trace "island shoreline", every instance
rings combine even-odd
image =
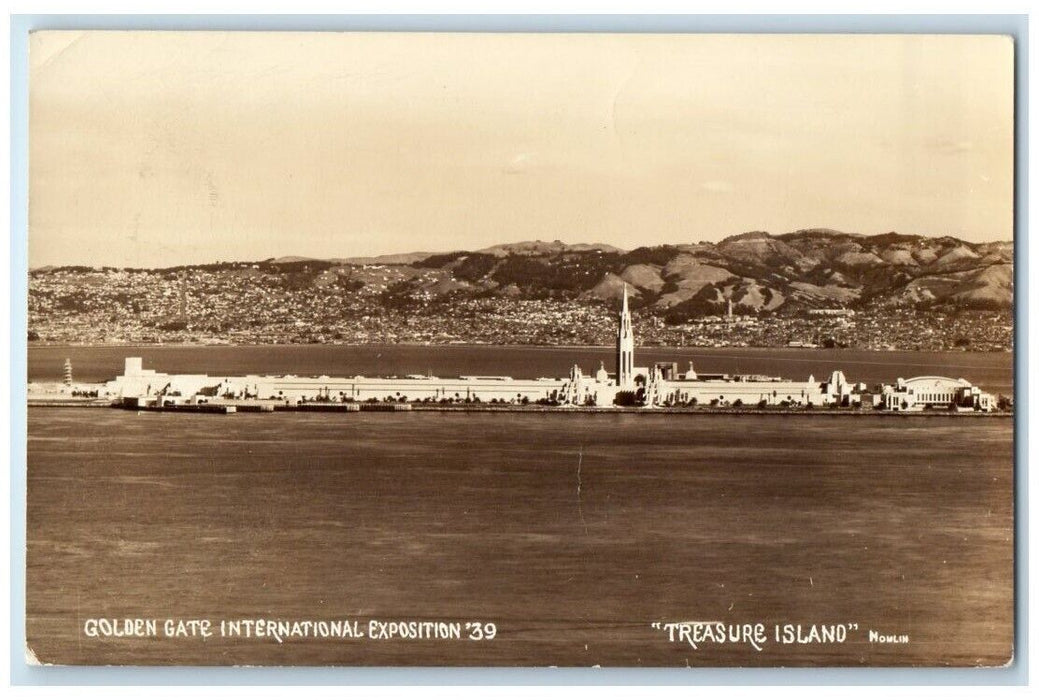
[[[575,406],[500,406],[400,404],[385,403],[367,404],[331,404],[275,405],[264,411],[258,406],[215,403],[201,405],[218,409],[222,407],[234,407],[233,413],[289,412],[302,413],[399,413],[422,412],[454,413],[565,414],[601,414],[739,416],[745,415],[787,417],[874,417],[925,418],[958,417],[1014,418],[1014,411],[927,411],[907,412],[846,408],[838,409],[816,408],[805,410],[711,408],[706,407],[613,407]],[[225,414],[217,410],[204,411],[190,410],[195,406],[143,407],[126,407],[116,403],[92,401],[66,401],[43,399],[28,399],[26,408],[37,409],[46,408],[117,409],[141,412]]]

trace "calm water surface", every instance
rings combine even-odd
[[[37,408],[29,409],[27,605],[28,642],[42,661],[66,663],[497,665],[1002,665],[1011,655],[1013,627],[1012,421],[1004,419],[736,416],[405,414],[291,414],[212,416]],[[491,642],[389,642],[233,640],[89,639],[80,632],[85,617],[151,617],[494,621],[499,633]],[[651,622],[690,620],[810,624],[858,623],[843,645],[704,645],[699,650],[667,642]],[[141,352],[153,366],[172,371],[199,370],[276,371],[280,351],[193,351],[165,348]],[[835,361],[856,378],[875,370],[859,355],[791,355],[775,362],[784,374],[821,373]],[[322,349],[295,355],[311,362],[299,374],[367,366],[373,350]],[[113,375],[124,350],[74,355],[80,374]],[[956,354],[944,366],[960,363],[1008,379],[1007,366],[986,356]],[[525,368],[567,366],[570,354],[523,352]],[[866,630],[910,635],[906,645],[869,644]],[[30,375],[47,373],[53,358],[37,350],[30,354]],[[705,371],[725,358],[693,353]],[[395,357],[401,372],[427,368],[405,364],[408,351]],[[423,352],[435,373],[443,357]],[[748,371],[756,371],[748,355],[737,353]]]

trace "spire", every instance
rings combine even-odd
[[[625,283],[623,291],[622,309],[619,315],[617,342],[617,386],[627,388],[631,386],[633,379],[633,364],[634,342],[632,323],[629,309],[627,284]]]

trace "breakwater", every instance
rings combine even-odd
[[[799,408],[775,408],[771,409],[720,407],[619,407],[516,405],[477,405],[373,403],[316,403],[294,404],[256,402],[199,404],[164,406],[137,406],[94,400],[71,400],[29,399],[28,408],[119,408],[124,410],[215,414],[292,412],[315,413],[408,412],[528,414],[581,414],[702,415],[756,416],[845,417],[890,417],[903,418],[926,417],[955,418],[1013,418],[1014,411],[997,411],[987,412],[934,410],[909,413],[867,409],[815,407],[811,409]]]

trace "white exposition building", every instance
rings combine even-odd
[[[634,334],[626,286],[618,322],[615,372],[610,374],[603,365],[592,375],[585,375],[576,364],[565,378],[516,379],[508,376],[463,376],[450,379],[419,374],[405,377],[311,377],[258,375],[226,376],[167,374],[143,368],[141,358],[126,358],[124,374],[105,384],[101,394],[148,405],[257,400],[293,404],[313,402],[387,402],[531,404],[590,406],[636,405],[648,408],[691,405],[712,406],[848,406],[877,407],[892,411],[917,411],[929,408],[988,411],[995,408],[995,399],[963,379],[918,377],[870,389],[864,384],[848,382],[842,371],[835,371],[822,383],[810,376],[805,382],[758,375],[697,374],[691,362],[687,371],[680,373],[676,362],[659,362],[650,367],[636,367]]]

